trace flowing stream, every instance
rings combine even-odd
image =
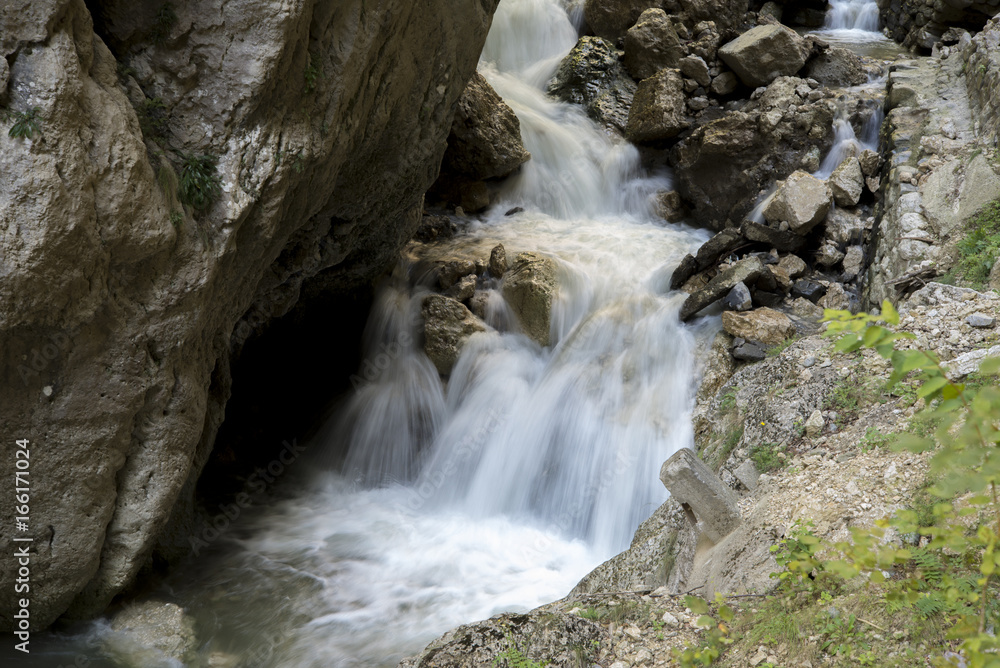
[[[873,0],[831,0],[821,34],[839,41],[858,42],[879,41],[884,39],[879,30],[879,11],[877,3]]]
[[[390,667],[448,629],[505,611],[526,610],[565,595],[588,571],[627,546],[637,526],[668,497],[657,476],[661,463],[679,448],[692,445],[690,418],[699,349],[719,327],[715,318],[681,327],[676,314],[685,295],[667,292],[670,273],[679,260],[709,237],[706,232],[663,223],[651,213],[651,196],[670,185],[670,174],[643,172],[636,148],[610,138],[577,108],[545,96],[545,84],[576,39],[577,30],[560,0],[503,0],[497,13],[479,68],[518,115],[531,160],[505,184],[498,205],[460,237],[438,245],[436,255],[485,257],[501,241],[510,259],[521,251],[536,251],[558,260],[560,290],[553,307],[550,347],[542,348],[521,333],[496,284],[483,276],[489,331],[472,336],[446,384],[418,346],[420,304],[430,290],[416,263],[403,263],[380,290],[367,326],[361,380],[310,450],[315,454],[293,467],[191,566],[167,581],[151,598],[177,602],[194,615],[201,643],[197,664],[308,667]],[[108,654],[135,666],[177,666],[156,653],[139,651],[99,620],[71,637],[49,635],[31,665],[110,665]],[[868,31],[878,27],[843,17],[847,3],[833,2],[830,28]],[[838,145],[858,141],[842,121]]]
[[[210,548],[213,553],[167,583],[157,598],[177,601],[196,617],[204,658],[239,660],[241,665],[349,668],[392,666],[450,628],[504,611],[525,610],[564,596],[590,569],[627,547],[636,527],[669,497],[658,478],[659,466],[677,449],[693,444],[690,422],[699,340],[706,342],[718,326],[711,318],[694,327],[681,326],[676,315],[684,295],[667,293],[672,267],[709,237],[706,232],[664,223],[651,213],[652,195],[671,186],[669,173],[645,174],[634,146],[610,138],[574,106],[553,101],[544,94],[545,84],[578,35],[560,0],[504,0],[497,13],[479,68],[517,113],[531,160],[507,184],[491,214],[437,252],[487,256],[495,243],[504,242],[509,257],[531,250],[558,260],[560,288],[553,310],[550,347],[543,348],[520,333],[495,283],[487,283],[489,331],[471,338],[446,385],[417,346],[420,303],[428,291],[411,265],[404,264],[380,291],[366,333],[368,379],[348,398],[312,450],[349,450],[345,460],[318,456],[283,478],[267,508],[249,511]],[[87,641],[129,652],[103,622],[91,627]],[[142,665],[171,665],[148,654]],[[70,647],[60,657],[63,663],[74,657]],[[504,216],[515,205],[524,212]]]

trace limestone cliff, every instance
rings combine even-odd
[[[174,3],[101,0],[10,0],[0,10],[0,173],[0,432],[5,436],[3,471],[13,470],[13,438],[31,440],[31,505],[32,571],[31,610],[35,630],[66,612],[77,617],[98,612],[136,576],[181,494],[189,494],[210,451],[230,393],[229,359],[254,329],[292,308],[305,281],[322,271],[325,283],[345,292],[368,282],[389,264],[416,227],[424,194],[437,174],[458,99],[474,70],[497,0],[464,3],[406,0],[314,2],[307,0],[194,0]],[[202,155],[207,174],[193,184],[213,194],[212,163],[217,164],[217,195],[199,203],[190,183]],[[0,562],[0,588],[13,590],[12,559]],[[10,629],[14,602],[7,596],[0,605],[0,627]],[[5,475],[0,491],[11,499],[13,478]],[[10,128],[27,124],[28,136],[9,136]],[[4,530],[0,548],[11,554],[10,532]],[[188,200],[204,208],[181,205],[178,184]]]

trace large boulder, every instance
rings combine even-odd
[[[830,46],[807,62],[804,71],[804,76],[815,79],[825,86],[836,87],[845,87],[863,84],[868,81],[868,76],[861,58],[851,50],[838,46]]]
[[[584,0],[584,17],[587,24],[595,35],[615,42],[620,38],[625,35],[629,28],[634,25],[645,10],[654,7],[658,7],[662,4],[657,0]]]
[[[767,269],[756,255],[741,260],[717,275],[703,288],[688,296],[681,308],[679,314],[680,321],[688,321],[703,309],[727,295],[737,284],[742,283],[748,285],[754,284]]]
[[[694,25],[700,22],[707,21],[714,22],[717,31],[725,35],[729,35],[742,24],[748,9],[748,0],[677,0],[681,8],[676,13],[682,17],[687,24]]]
[[[502,280],[501,287],[503,296],[517,317],[524,332],[531,338],[544,347],[550,344],[551,315],[553,301],[558,292],[557,273],[557,266],[554,260],[536,253],[526,252],[517,255]]]
[[[752,88],[767,85],[779,76],[790,76],[796,74],[806,62],[809,50],[804,41],[797,33],[779,24],[756,26],[720,48],[718,52],[719,58],[734,71],[743,83]]]
[[[776,224],[787,222],[791,230],[803,236],[824,219],[830,208],[832,196],[831,188],[828,184],[804,171],[795,171],[778,188],[770,201],[762,212],[769,223]]]
[[[685,117],[686,101],[682,76],[678,70],[664,69],[654,76],[640,82],[629,112],[625,135],[633,142],[653,142],[673,138],[689,126],[691,122]]]
[[[478,180],[507,176],[530,158],[530,154],[524,147],[520,132],[520,123],[513,111],[494,90],[483,76],[476,71],[460,98],[443,160],[442,169]]]
[[[194,621],[177,604],[146,601],[127,606],[113,617],[109,633],[104,638],[104,646],[107,652],[122,665],[182,665],[195,659],[197,644]]]
[[[857,205],[864,187],[864,176],[858,159],[852,156],[845,159],[833,172],[828,180],[836,205],[843,207],[851,207]]]
[[[733,336],[770,345],[779,344],[796,333],[795,327],[791,320],[784,314],[769,308],[764,307],[745,312],[725,311],[722,315],[722,322],[724,330]]]
[[[31,440],[32,522],[21,536],[32,539],[31,628],[39,632],[63,614],[82,618],[99,613],[153,560],[185,557],[204,528],[193,519],[194,493],[224,417],[233,415],[230,398],[243,390],[231,371],[245,345],[321,285],[325,299],[361,294],[394,263],[419,224],[424,194],[438,172],[459,97],[476,67],[497,2],[454,3],[449,0],[388,0],[377,20],[357,20],[369,10],[366,0],[271,5],[235,0],[220,14],[218,2],[172,2],[175,19],[155,39],[148,33],[164,3],[9,0],[0,3],[0,59],[10,64],[6,105],[18,111],[37,106],[42,135],[28,141],[0,132],[0,365],[0,434]],[[334,345],[330,351],[314,350],[308,365],[287,364],[285,379],[260,394],[284,429],[284,408],[314,401],[316,370],[346,348]],[[207,173],[200,184],[215,197],[176,199],[174,171]],[[17,597],[0,596],[0,631],[12,631]],[[0,564],[0,590],[13,593],[18,573],[11,558]],[[258,442],[281,442],[269,425],[254,425]],[[98,36],[90,10],[100,12]]]
[[[550,94],[563,101],[583,106],[589,116],[595,121],[624,134],[637,85],[622,65],[612,43],[599,37],[583,36],[563,60],[547,88]]]
[[[424,323],[424,350],[439,372],[446,376],[450,374],[461,353],[462,348],[470,336],[486,330],[485,326],[460,302],[450,297],[435,294],[429,296],[424,300],[421,311]]]
[[[674,171],[677,189],[689,204],[694,221],[715,230],[740,225],[753,206],[761,191],[770,186],[774,179],[781,179],[815,161],[818,165],[819,156],[829,150],[833,137],[832,123],[836,106],[829,100],[812,94],[816,92],[805,80],[783,76],[772,82],[761,96],[738,111],[727,112],[720,118],[701,124],[680,139],[670,153],[670,161]]]
[[[625,37],[623,62],[630,75],[639,80],[650,77],[665,68],[676,68],[679,60],[687,54],[671,20],[662,9],[656,8],[644,11],[637,22],[628,31]]]

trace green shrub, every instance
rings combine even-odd
[[[958,244],[959,260],[950,273],[962,283],[980,291],[987,285],[990,272],[1000,253],[1000,200],[995,200],[984,207],[966,223],[967,234]]]
[[[174,9],[173,4],[168,2],[162,5],[156,14],[150,34],[150,38],[153,43],[159,45],[164,43],[179,20]]]
[[[770,442],[755,445],[750,448],[749,455],[750,458],[760,472],[770,472],[784,467],[786,463],[786,458],[779,456],[785,452],[780,444]]]
[[[182,161],[179,192],[181,202],[190,206],[199,211],[206,210],[221,192],[221,181],[217,173],[218,158],[211,155],[194,156],[180,153]]]
[[[165,139],[167,115],[165,107],[160,97],[155,97],[150,99],[145,99],[136,109],[137,116],[143,136],[148,140],[158,141]]]
[[[308,94],[316,90],[318,81],[322,76],[319,66],[319,58],[310,50],[308,57],[308,63],[304,72],[305,87],[304,92]]]

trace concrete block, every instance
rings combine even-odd
[[[661,467],[660,479],[671,494],[684,508],[689,518],[693,520],[697,530],[716,543],[734,530],[741,522],[735,493],[722,482],[700,458],[691,449],[683,448],[669,458]]]

